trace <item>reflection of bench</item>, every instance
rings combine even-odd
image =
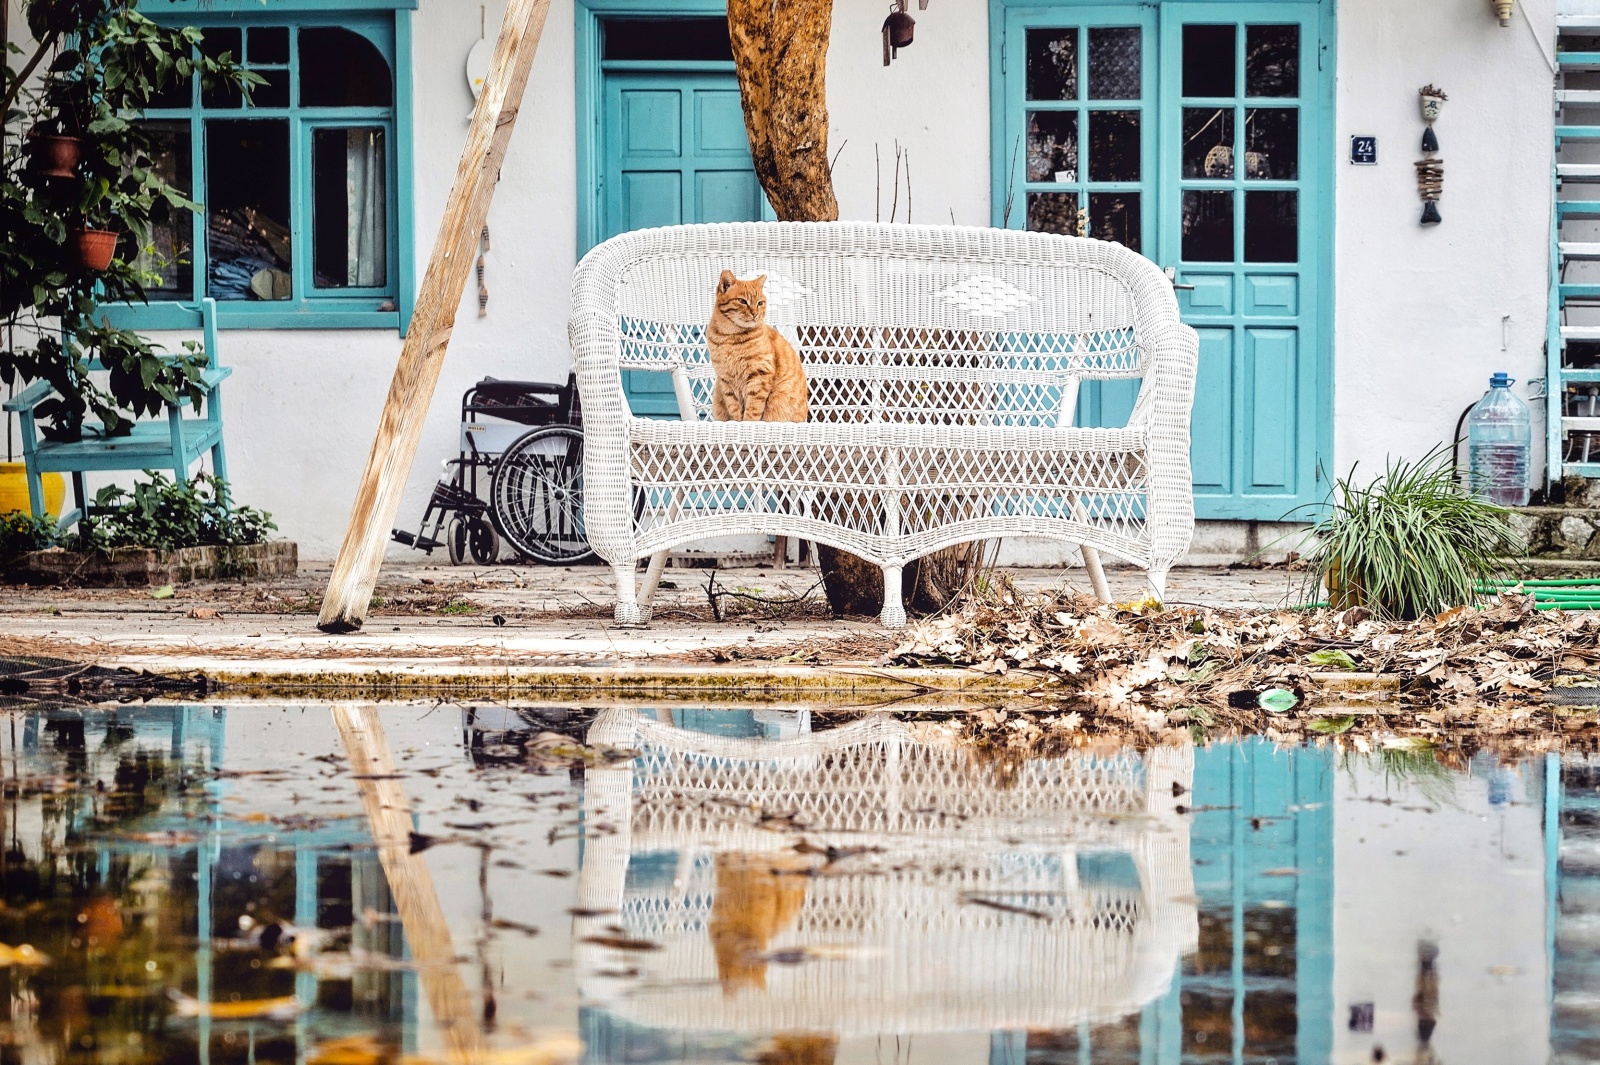
[[[35,415],[36,408],[55,393],[48,381],[36,381],[3,406],[5,411],[18,414],[32,511],[37,519],[45,514],[41,475],[48,472],[71,473],[77,507],[62,517],[62,527],[83,519],[88,501],[83,482],[84,472],[172,470],[178,483],[188,482],[190,468],[210,451],[214,475],[226,480],[220,384],[232,371],[219,365],[215,301],[202,299],[197,320],[203,331],[205,353],[209,360],[199,386],[204,396],[204,414],[200,417],[184,417],[185,404],[167,403],[165,420],[135,420],[129,433],[113,436],[102,429],[84,425],[80,439],[68,441],[47,440],[40,431]]]
[[[1180,955],[1194,948],[1198,936],[1187,828],[1173,794],[1193,787],[1193,750],[1171,746],[1107,755],[1076,753],[1001,766],[919,727],[882,716],[788,739],[750,739],[708,735],[664,724],[630,708],[602,712],[587,734],[590,744],[637,751],[630,764],[586,769],[584,841],[575,955],[584,1001],[629,1022],[655,1028],[728,1032],[819,1031],[849,1035],[1070,1027],[1122,1018],[1167,991]],[[758,955],[732,961],[716,927],[740,906],[740,892],[780,915],[762,925]],[[619,938],[648,941],[660,949],[621,952],[608,944]]]
[[[608,240],[586,256],[575,275],[570,329],[586,417],[585,508],[589,541],[617,572],[619,623],[647,622],[657,558],[641,595],[635,590],[635,560],[708,535],[767,534],[823,541],[880,565],[885,574],[884,624],[904,624],[899,582],[904,564],[947,545],[1002,536],[1046,537],[1082,546],[1099,594],[1106,595],[1095,552],[1103,551],[1146,568],[1157,594],[1193,533],[1188,429],[1197,363],[1197,337],[1180,322],[1170,284],[1153,263],[1117,244],[1068,237],[998,230],[843,223],[738,223],[640,230]],[[794,342],[807,368],[812,420],[806,424],[713,422],[708,412],[712,375],[704,337],[717,277],[724,267],[746,277],[765,273],[769,321]],[[1072,426],[1082,380],[1143,378],[1130,422],[1120,429]],[[622,373],[671,373],[682,421],[634,417],[624,393]]]

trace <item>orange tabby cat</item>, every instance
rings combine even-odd
[[[748,282],[737,279],[730,270],[720,274],[713,314],[706,334],[715,376],[712,411],[715,420],[783,421],[804,422],[808,417],[807,384],[798,354],[789,342],[765,321],[764,275]]]

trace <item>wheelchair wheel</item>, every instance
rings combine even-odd
[[[468,522],[468,545],[472,559],[479,565],[486,566],[494,564],[498,559],[500,548],[500,536],[491,522],[484,517],[475,517]]]
[[[458,517],[450,520],[446,527],[445,537],[449,560],[452,565],[462,565],[470,555],[468,522]]]
[[[581,431],[568,425],[537,429],[518,438],[502,455],[492,476],[491,515],[503,538],[525,557],[547,564],[568,564],[592,559],[583,522],[583,440]]]

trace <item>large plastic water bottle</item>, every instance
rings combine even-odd
[[[1525,506],[1529,498],[1529,470],[1531,446],[1531,425],[1529,407],[1509,390],[1513,380],[1501,371],[1492,376],[1488,393],[1472,408],[1468,421],[1471,491],[1481,499],[1500,506]]]

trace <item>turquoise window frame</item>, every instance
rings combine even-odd
[[[1302,164],[1317,169],[1316,200],[1302,215],[1302,246],[1318,273],[1315,319],[1318,336],[1310,365],[1315,375],[1313,394],[1315,414],[1315,490],[1326,489],[1334,450],[1335,294],[1336,191],[1338,154],[1336,144],[1337,0],[1302,0],[1302,5],[1315,5],[1319,15],[1313,20],[1319,35],[1315,55],[1316,97],[1302,97],[1301,113],[1312,118],[1315,134],[1302,149]],[[1160,22],[1159,11],[1165,7],[1203,9],[1214,0],[988,0],[990,65],[991,221],[995,227],[1004,227],[1005,201],[1009,186],[1010,145],[1005,144],[1009,106],[1006,81],[1006,44],[1008,20],[1015,15],[1067,13],[1077,9],[1128,8],[1128,25],[1154,11],[1160,33],[1169,32]],[[1161,247],[1164,205],[1143,202],[1142,253],[1160,263],[1178,263],[1177,250]],[[1230,504],[1201,497],[1196,498],[1197,518],[1225,520],[1266,520],[1252,513],[1236,513]],[[1271,21],[1275,7],[1281,12],[1283,0],[1228,0],[1225,6],[1261,7],[1263,21]],[[1315,521],[1325,504],[1317,502],[1295,507],[1293,520]],[[1157,70],[1158,83],[1175,94],[1178,72]],[[1026,196],[1019,181],[1017,199],[1012,208],[1013,225],[1020,209],[1025,226]],[[1146,79],[1150,78],[1149,64],[1160,64],[1160,47],[1147,54]],[[1158,197],[1178,194],[1158,180],[1152,188]]]
[[[413,13],[417,0],[298,0],[143,0],[143,12],[167,25],[192,25],[201,28],[282,25],[291,28],[337,26],[362,34],[378,48],[392,69],[394,104],[387,108],[303,108],[245,108],[236,112],[241,116],[288,118],[290,125],[291,230],[297,245],[308,247],[311,229],[310,139],[316,128],[376,127],[384,130],[387,145],[388,213],[388,281],[383,287],[322,296],[300,294],[290,301],[227,301],[218,303],[217,325],[226,329],[395,329],[404,337],[414,305],[417,282],[414,219]],[[188,329],[199,323],[198,299],[203,295],[206,271],[203,214],[194,218],[193,275],[196,288],[193,298],[172,298],[164,293],[144,304],[112,304],[102,309],[112,324],[141,330]],[[205,145],[203,129],[206,116],[223,117],[224,111],[201,111],[196,94],[189,107],[151,110],[147,117],[191,123],[191,179],[197,202],[205,203]],[[296,293],[309,293],[310,258],[296,255]]]
[[[574,0],[575,18],[574,38],[575,54],[577,253],[579,259],[601,241],[603,212],[602,197],[603,148],[601,138],[604,106],[603,77],[605,70],[647,70],[668,69],[679,72],[696,71],[733,73],[733,62],[693,62],[613,61],[602,64],[600,22],[608,16],[664,17],[726,16],[726,0]]]

